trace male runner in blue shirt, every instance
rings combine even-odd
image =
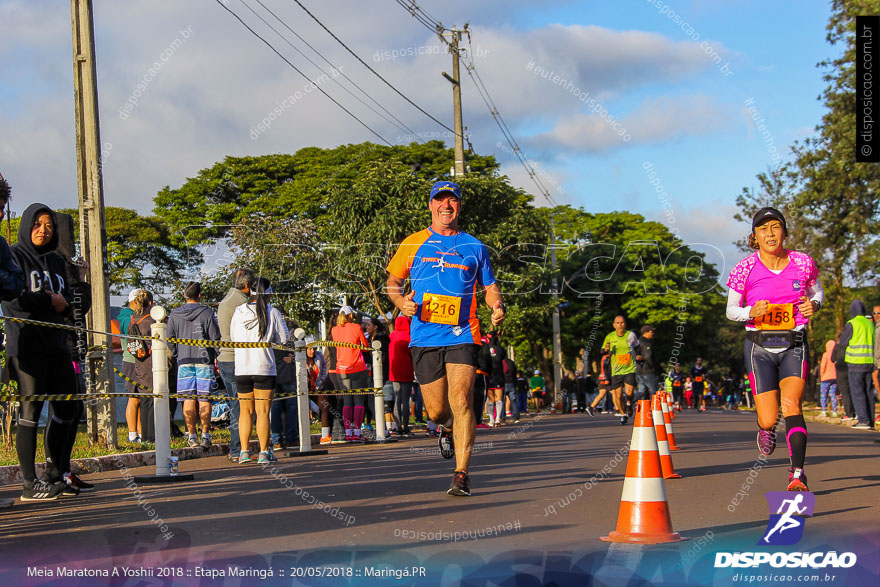
[[[478,289],[484,290],[486,302],[492,310],[492,324],[497,327],[504,319],[506,310],[492,270],[487,248],[476,238],[459,230],[458,221],[461,208],[461,190],[455,182],[439,181],[432,186],[428,202],[432,217],[431,226],[406,238],[388,265],[387,294],[403,315],[412,317],[411,344],[414,367],[429,418],[438,424],[441,454],[445,459],[456,457],[456,468],[448,495],[470,496],[468,466],[475,435],[475,423],[471,392],[481,338],[479,321],[476,315]],[[404,297],[404,285],[409,277],[412,290]]]

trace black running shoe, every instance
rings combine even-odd
[[[437,428],[439,435],[439,447],[441,456],[446,459],[452,459],[455,454],[454,444],[452,430],[441,425]]]
[[[586,406],[585,411],[589,416],[594,417],[596,414],[596,410],[591,406]]]
[[[624,415],[620,417],[620,425],[626,425],[626,422],[627,424],[629,417],[626,415]]]
[[[455,471],[453,477],[452,485],[447,492],[448,495],[457,496],[470,496],[471,494],[469,487],[469,477],[467,473],[463,471]]]
[[[64,476],[64,481],[69,485],[77,488],[81,492],[90,492],[95,490],[95,485],[89,483],[82,480],[76,474],[70,473]]]
[[[21,501],[47,501],[56,500],[65,490],[68,487],[67,484],[62,482],[50,483],[40,480],[35,480],[30,488],[25,482],[21,496]]]

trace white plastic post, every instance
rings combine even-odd
[[[150,313],[155,322],[151,325],[151,335],[157,339],[152,341],[152,357],[153,393],[159,396],[154,398],[153,404],[155,435],[156,477],[170,476],[169,460],[171,455],[170,442],[169,396],[168,377],[167,344],[167,325],[160,321],[165,319],[166,311],[162,306],[154,306]]]
[[[301,328],[297,328],[294,332],[295,360],[297,387],[297,399],[300,445],[300,454],[311,452],[311,439],[309,413],[309,407],[307,359],[306,352],[307,348],[304,339],[307,333]]]
[[[384,397],[380,393],[374,396],[374,411],[376,422],[375,430],[376,434],[375,442],[387,442],[386,433],[384,411]],[[383,386],[381,342],[374,340],[372,344],[373,379],[373,386],[381,389]]]

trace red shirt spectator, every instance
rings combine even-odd
[[[409,347],[410,341],[410,319],[401,315],[396,318],[395,323],[395,330],[390,335],[390,344],[389,349],[390,367],[389,380],[395,382],[413,382],[414,376],[412,357]]]
[[[366,366],[360,349],[336,347],[336,372],[340,374],[347,374],[360,372],[366,370]],[[362,329],[360,325],[353,322],[346,322],[345,324],[336,326],[331,329],[331,337],[333,341],[342,342],[346,342],[364,346],[368,346],[367,342]]]

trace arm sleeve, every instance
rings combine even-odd
[[[316,359],[319,365],[319,371],[317,379],[315,385],[316,389],[321,389],[325,380],[327,376],[327,364],[325,359],[320,352],[316,351]]]
[[[749,314],[751,309],[751,306],[742,307],[741,305],[743,296],[732,288],[728,292],[728,296],[726,310],[726,317],[730,320],[741,322],[747,322],[750,318]]]
[[[880,369],[880,341],[878,341],[877,331],[875,328],[874,358],[874,369]]]
[[[359,327],[357,327],[357,338],[356,342],[357,342],[364,346],[370,346],[367,341],[363,333],[363,330]]]
[[[19,296],[17,302],[22,310],[28,312],[45,312],[51,310],[51,296],[44,291],[33,292],[29,291],[23,291]]]
[[[169,317],[168,322],[166,333],[166,338],[177,338],[177,333],[176,320],[174,315]],[[177,344],[170,342],[166,342],[168,350],[172,353],[172,357],[176,359],[177,355]]]
[[[74,301],[78,306],[78,310],[84,314],[88,312],[91,308],[92,304],[91,288],[89,283],[80,281],[71,285],[71,289],[73,292]]]
[[[824,290],[820,283],[817,279],[813,285],[806,288],[806,292],[807,296],[810,301],[817,301],[821,307],[823,305],[824,297]]]
[[[401,279],[406,279],[409,275],[413,257],[417,248],[405,242],[400,245],[386,268],[389,273]]]
[[[640,347],[638,338],[633,331],[629,331],[627,338],[627,342],[631,352],[635,353]]]
[[[835,350],[838,354],[839,358],[843,352],[844,354],[847,346],[848,346],[853,334],[853,329],[851,323],[846,323],[846,324],[839,338],[838,343]]]
[[[277,308],[272,307],[272,318],[275,324],[275,328],[276,334],[275,333],[276,342],[283,344],[288,342],[290,334],[285,322]]]
[[[5,239],[0,237],[0,259],[2,259],[2,263],[0,263],[0,293],[3,299],[7,301],[14,299],[25,287],[25,282],[24,273],[16,263]]]
[[[220,341],[222,336],[221,334],[218,320],[216,315],[212,315],[212,318],[209,324],[208,331],[208,336],[209,340],[216,341]]]

